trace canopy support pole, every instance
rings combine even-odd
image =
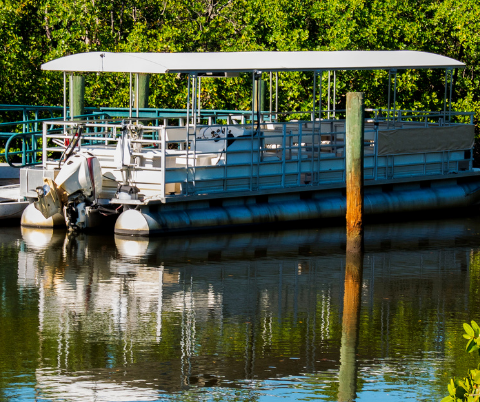
[[[395,75],[394,82],[394,90],[393,109],[393,125],[395,129],[396,119],[396,103],[397,85],[397,69],[393,70]]]
[[[334,70],[333,75],[334,79],[333,77],[333,118],[335,118],[336,114],[336,70]]]
[[[319,70],[319,120],[321,123],[322,117],[322,100],[323,90],[322,86],[323,70]],[[321,124],[320,122],[320,126],[321,128]]]
[[[201,120],[201,78],[199,75],[198,80],[198,123],[201,123],[200,118]]]
[[[197,92],[198,82],[197,75],[193,73],[193,82],[192,101],[192,105],[193,127],[193,164],[193,186],[195,190],[196,174],[196,128],[198,115],[197,110]],[[188,170],[188,165],[187,168]]]
[[[191,76],[192,75],[188,74],[187,93],[186,117],[186,167],[187,165],[186,174],[186,181],[187,181],[185,190],[185,194],[188,195],[188,178],[189,168],[188,170],[189,162],[189,137],[190,115],[190,94],[191,80]],[[163,156],[167,155],[166,154],[166,150],[163,150]]]
[[[446,108],[447,90],[447,83],[448,69],[446,69],[445,72],[445,84],[444,95],[443,120],[445,123],[446,115]]]
[[[446,119],[447,111],[446,113],[447,94],[447,90],[448,86],[450,87],[449,92],[448,100],[449,106],[448,114],[449,118],[449,124],[451,121],[451,106],[452,96],[453,76],[453,72],[451,68],[447,68],[445,71],[445,83],[444,104],[444,110],[443,115],[444,113],[443,121],[444,119],[444,124],[446,123]]]
[[[131,120],[132,116],[132,73],[129,73],[129,117]]]
[[[327,109],[328,107],[327,116],[327,120],[331,119],[330,118],[330,107],[331,83],[331,72],[332,71],[328,70],[328,96]]]
[[[139,75],[137,72],[135,76],[135,81],[136,87],[135,96],[136,110],[137,124],[139,123],[138,118],[139,120]]]
[[[276,111],[275,117],[278,122],[278,98],[279,76],[277,71],[275,74],[275,83],[276,87],[275,92],[275,113]]]
[[[270,120],[270,124],[272,121],[272,73],[270,70],[269,75],[269,106]]]
[[[252,112],[251,121],[252,125],[251,136],[251,150],[250,171],[250,191],[254,190],[253,189],[253,150],[254,152],[253,145],[254,126],[255,124],[255,109],[256,83],[256,79],[257,71],[253,71],[252,74]]]
[[[387,116],[387,128],[389,128],[390,115],[391,97],[391,70],[389,70],[388,83],[388,97]]]
[[[312,108],[311,119],[313,123],[313,130],[314,132],[315,124],[315,115],[316,97],[316,79],[317,73],[318,72],[314,71],[313,80],[313,97]]]
[[[319,122],[319,135],[318,133],[319,139],[318,161],[318,174],[317,183],[320,183],[321,166],[320,162],[321,156],[321,148],[322,142],[321,138],[322,132],[322,120],[321,116],[322,112],[322,86],[323,70],[319,70],[318,69],[317,74],[319,77],[319,118],[318,116]]]
[[[66,73],[64,70],[63,75],[63,113],[64,121],[67,121],[67,99],[66,90],[67,92],[66,85],[67,87],[66,80]],[[65,124],[63,127],[64,134],[67,132],[66,129],[67,126]]]
[[[450,70],[450,85],[449,102],[449,123],[451,123],[451,112],[452,94],[453,86],[454,72],[451,68]]]
[[[252,127],[252,133],[253,131],[254,127],[254,123],[255,105],[255,95],[256,93],[255,88],[256,76],[255,78],[256,72],[257,71],[253,71],[252,74],[252,113],[251,117]]]
[[[311,169],[311,182],[312,186],[318,179],[318,175],[316,173],[314,165],[315,144],[316,142],[315,117],[316,95],[316,77],[317,73],[315,70],[313,73],[313,83],[312,110],[311,114],[312,126],[312,146]],[[318,138],[318,152],[320,152],[321,138]]]

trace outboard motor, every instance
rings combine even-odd
[[[68,227],[72,229],[81,229],[85,227],[86,221],[86,207],[94,204],[98,196],[102,190],[102,175],[100,165],[97,158],[88,152],[80,151],[67,159],[55,180],[44,178],[44,186],[36,189],[38,196],[38,202],[35,202],[35,208],[41,212],[46,219],[52,216],[56,213],[62,213],[63,207],[64,216]]]

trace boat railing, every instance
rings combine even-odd
[[[122,121],[107,119],[99,122],[44,122],[43,165],[48,169],[60,167],[65,150],[81,125],[84,130],[78,145],[98,156],[102,168],[105,192],[113,196],[118,183],[128,183],[137,186],[146,198],[157,198],[244,191],[249,192],[270,189],[344,184],[345,180],[345,120],[297,121],[278,123],[192,125],[188,128],[180,126],[161,126],[147,125],[149,121]],[[443,175],[472,169],[472,148],[465,142],[439,149],[422,144],[441,136],[463,134],[461,125],[421,124],[417,122],[405,121],[402,127],[390,125],[386,122],[367,118],[365,122],[364,145],[364,180],[388,180],[403,177]],[[403,138],[419,138],[420,149],[401,142]],[[119,147],[124,147],[128,136],[128,152],[119,152]],[[392,147],[386,141],[391,137],[399,143]]]

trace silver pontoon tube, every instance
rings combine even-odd
[[[346,197],[340,196],[335,196],[302,200],[297,199],[288,201],[223,207],[196,208],[162,212],[161,207],[150,211],[147,206],[143,211],[133,209],[123,212],[118,219],[115,226],[115,234],[144,236],[177,232],[212,229],[216,230],[242,226],[274,224],[325,219],[332,218],[344,219],[346,211]],[[402,191],[392,191],[387,193],[371,191],[365,194],[365,215],[387,215],[397,213],[412,213],[426,211],[440,210],[450,208],[465,208],[480,202],[480,182],[475,182],[441,187]]]

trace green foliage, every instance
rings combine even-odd
[[[480,364],[477,369],[468,370],[467,376],[460,380],[455,378],[451,379],[448,385],[448,390],[449,394],[447,397],[443,398],[441,402],[478,402],[480,399]],[[480,328],[476,322],[472,320],[470,325],[464,322],[463,326],[465,331],[464,338],[468,340],[466,347],[466,351],[469,353],[476,351],[480,354]]]
[[[412,0],[328,0],[324,1],[304,0],[201,0],[190,2],[175,0],[112,0],[108,2],[95,0],[0,0],[0,40],[2,51],[0,62],[0,103],[13,104],[61,105],[63,81],[60,73],[40,71],[40,64],[69,54],[99,50],[133,52],[192,52],[286,50],[372,50],[403,49],[429,51],[458,59],[466,63],[467,67],[454,73],[453,109],[480,112],[480,12],[474,0],[428,0],[420,2]],[[439,70],[399,71],[398,80],[398,107],[406,109],[443,110],[443,72]],[[344,108],[346,91],[364,91],[367,107],[386,107],[388,73],[384,71],[338,72],[336,109]],[[205,79],[202,94],[204,108],[250,109],[250,87],[249,76],[235,79]],[[86,106],[127,106],[128,92],[128,74],[86,74]],[[279,111],[309,109],[311,105],[312,73],[280,73]],[[152,107],[185,108],[186,78],[168,74],[152,77],[149,103]],[[323,96],[327,93],[325,76]]]

